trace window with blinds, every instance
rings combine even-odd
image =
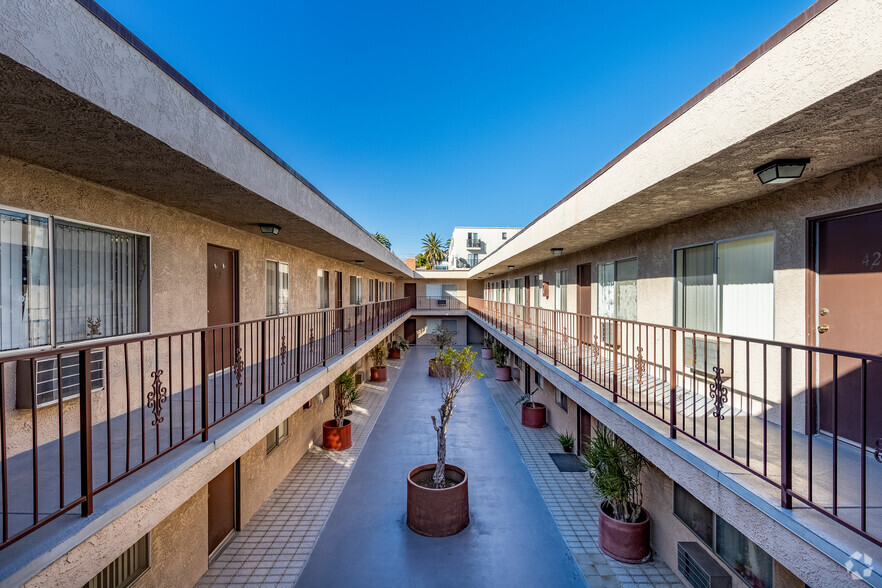
[[[559,270],[555,272],[555,310],[567,311],[567,270]]]
[[[356,276],[350,276],[350,299],[349,301],[350,305],[358,305],[362,304],[362,277]]]
[[[23,213],[0,210],[0,350],[22,349],[50,344],[51,319],[50,298],[49,218]]]
[[[133,584],[150,566],[150,535],[149,533],[124,552],[93,578],[85,584],[83,588],[124,588]]]
[[[318,309],[324,309],[329,308],[329,271],[319,269],[317,272],[317,305]]]
[[[273,260],[266,260],[266,316],[273,316],[286,315],[289,311],[289,267],[287,263]]]

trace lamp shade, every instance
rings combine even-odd
[[[786,183],[794,180],[800,178],[806,166],[811,161],[807,158],[802,159],[781,159],[773,161],[756,168],[753,173],[758,177],[762,184],[777,184]]]
[[[269,235],[278,235],[280,231],[281,227],[277,225],[273,224],[265,224],[261,223],[263,224],[259,224],[260,230],[262,234]]]

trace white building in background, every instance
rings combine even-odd
[[[454,269],[472,268],[486,256],[494,251],[521,230],[521,227],[455,227],[450,242],[447,261],[447,269]]]

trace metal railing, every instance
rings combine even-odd
[[[84,344],[61,349],[23,353],[0,358],[0,504],[2,519],[2,548],[80,506],[82,516],[91,515],[95,496],[195,437],[208,442],[211,428],[256,402],[265,403],[268,395],[382,330],[413,307],[412,297],[165,334],[135,337],[120,341]]]
[[[666,424],[670,438],[682,435],[749,471],[778,490],[783,508],[793,508],[793,498],[882,547],[882,409],[882,356],[871,355],[600,317],[469,298],[469,310],[512,339],[568,369],[609,391],[614,402],[624,401]]]
[[[467,238],[466,247],[468,249],[482,248],[481,240],[478,238]]]
[[[467,300],[465,297],[443,296],[438,297],[422,296],[418,296],[416,303],[416,310],[437,310],[441,311],[454,310],[468,310]]]

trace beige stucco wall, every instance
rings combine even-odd
[[[455,346],[462,346],[467,345],[467,319],[463,316],[455,316],[435,317],[429,318],[418,316],[415,318],[416,324],[416,345],[433,345],[432,341],[434,326],[428,326],[434,324],[433,321],[450,320],[455,320],[457,324],[456,331]]]
[[[151,333],[158,334],[205,327],[207,323],[207,245],[212,244],[239,250],[239,319],[245,321],[265,317],[265,263],[268,258],[289,263],[290,278],[289,285],[290,314],[309,312],[317,309],[317,269],[331,271],[331,306],[336,300],[336,270],[343,273],[343,305],[349,303],[349,275],[363,276],[363,302],[368,302],[367,287],[369,277],[394,283],[391,277],[348,263],[274,241],[259,234],[256,228],[253,233],[237,230],[173,208],[21,161],[0,156],[0,207],[10,207],[149,235],[151,251]],[[4,404],[7,415],[7,451],[10,456],[31,448],[31,411],[15,409],[14,363],[3,366],[6,379]],[[52,405],[38,410],[38,437],[42,444],[58,437],[58,406]],[[121,360],[108,369],[112,386],[111,417],[125,410],[124,375]],[[80,401],[73,399],[63,402],[64,428],[67,432],[78,430]],[[102,422],[106,416],[106,393],[94,392],[92,398],[93,422]],[[160,362],[164,364],[167,358],[164,343],[160,348]],[[132,394],[131,402],[140,407],[140,394]],[[172,369],[179,365],[178,352],[174,351]],[[177,384],[170,384],[170,394],[179,391]],[[186,346],[185,361],[189,365],[191,354]],[[402,295],[401,285],[394,288],[396,295]],[[151,356],[151,347],[146,349],[148,360]],[[118,347],[112,354],[122,355]]]

